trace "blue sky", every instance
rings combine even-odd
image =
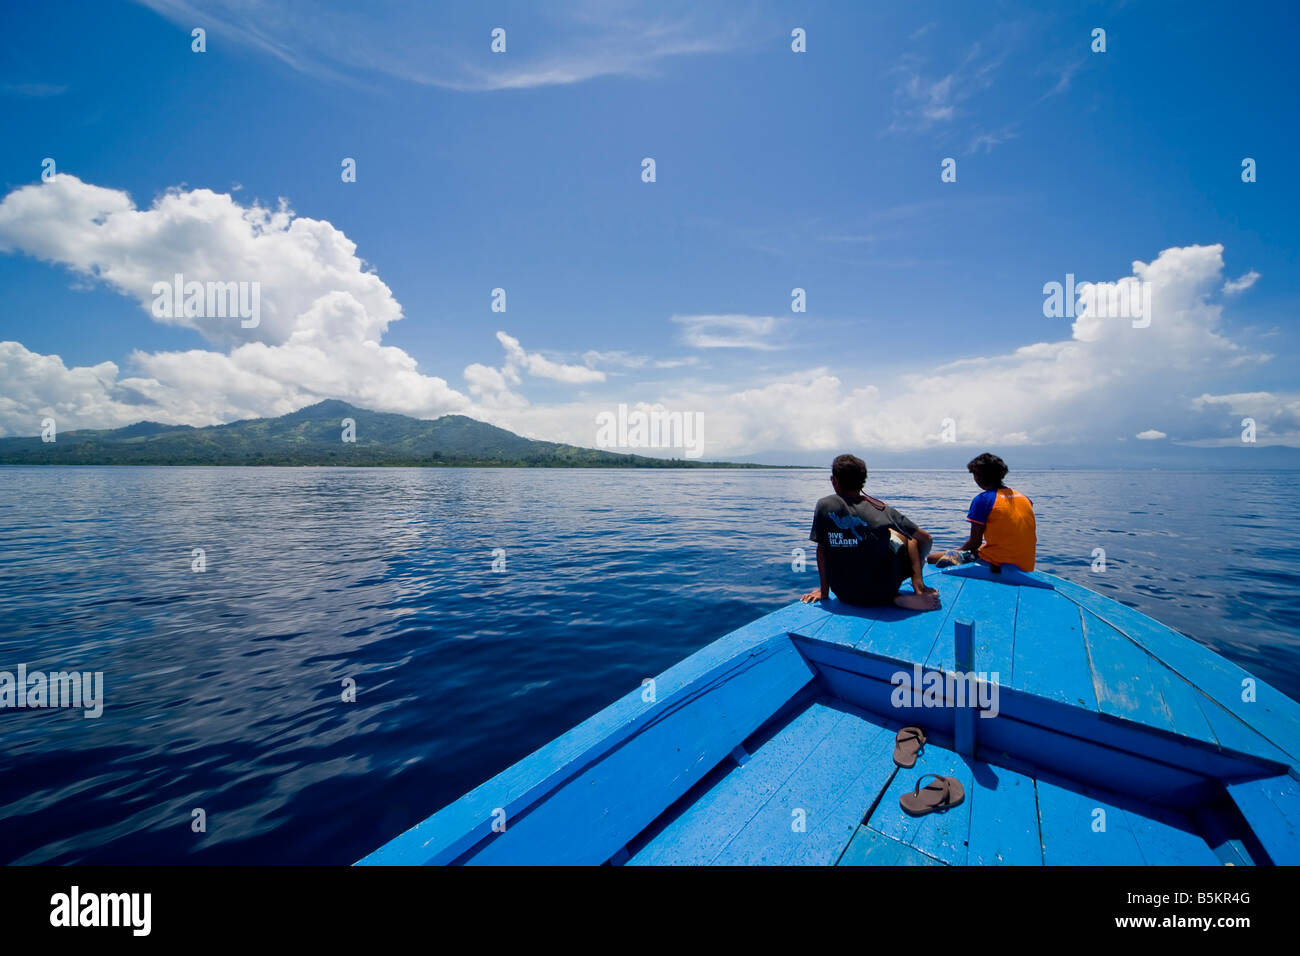
[[[845,447],[906,451],[937,447],[951,418],[959,446],[1094,445],[1121,462],[1138,441],[1239,447],[1242,417],[1258,422],[1258,443],[1300,445],[1296,323],[1295,18],[1288,4],[1067,3],[1048,13],[1028,4],[574,4],[539,14],[528,4],[205,4],[156,1],[6,6],[0,21],[0,250],[0,434],[35,434],[48,413],[66,427],[111,427],[143,418],[201,424],[285,412],[328,396],[425,417],[459,411],[538,437],[594,444],[594,414],[622,403],[704,414],[707,456],[821,455]],[[180,270],[197,279],[257,279],[278,318],[257,329],[156,321],[143,288]],[[1150,328],[1113,322],[1100,332],[1043,315],[1044,284],[1067,276],[1112,283],[1135,272],[1158,289]],[[304,229],[283,218],[238,235],[247,207],[285,204]],[[191,52],[191,28],[207,29],[207,52]],[[41,182],[43,158],[54,158],[61,181]],[[357,182],[340,181],[342,158],[357,160]],[[1257,160],[1257,182],[1241,182],[1242,158]],[[807,312],[790,311],[792,288],[806,289]],[[940,182],[942,159],[956,160],[957,182]],[[489,50],[494,27],[506,29],[506,53]],[[657,181],[641,182],[642,158],[655,158]],[[807,30],[807,52],[791,51],[793,28]],[[507,312],[490,311],[495,287],[507,290]],[[1106,30],[1106,52],[1092,52],[1094,27]],[[323,268],[312,256],[338,241]]]

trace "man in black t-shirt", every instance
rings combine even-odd
[[[932,545],[932,537],[903,514],[875,498],[861,493],[868,473],[864,461],[851,455],[841,455],[833,462],[831,479],[835,493],[818,501],[809,540],[816,541],[820,589],[802,596],[804,603],[828,599],[832,591],[844,603],[865,606],[893,605],[914,610],[933,610],[940,606],[937,590],[923,585],[922,574],[924,559]],[[914,591],[910,594],[899,594],[899,585],[910,577]]]

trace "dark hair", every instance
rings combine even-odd
[[[967,467],[979,484],[996,486],[1001,484],[1009,469],[1003,460],[999,457],[990,453],[983,453],[970,461]]]
[[[843,454],[834,459],[832,466],[832,475],[842,490],[850,493],[859,492],[863,488],[868,474],[865,462],[861,459],[853,455]]]

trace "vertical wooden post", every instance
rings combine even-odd
[[[955,661],[957,676],[964,685],[967,694],[961,707],[954,705],[954,735],[955,749],[959,755],[973,759],[975,748],[975,722],[977,701],[973,697],[975,689],[973,677],[974,673],[973,645],[974,623],[968,620],[958,619],[955,623]]]

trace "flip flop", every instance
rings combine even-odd
[[[914,792],[900,796],[900,804],[903,810],[913,816],[920,816],[931,812],[944,811],[962,802],[964,798],[964,788],[958,779],[934,774],[925,774],[918,779]],[[928,777],[932,777],[936,780],[922,789],[921,784]]]
[[[893,756],[895,764],[905,769],[909,769],[916,765],[917,754],[926,742],[926,737],[921,728],[912,726],[902,728],[896,735],[896,745]]]

